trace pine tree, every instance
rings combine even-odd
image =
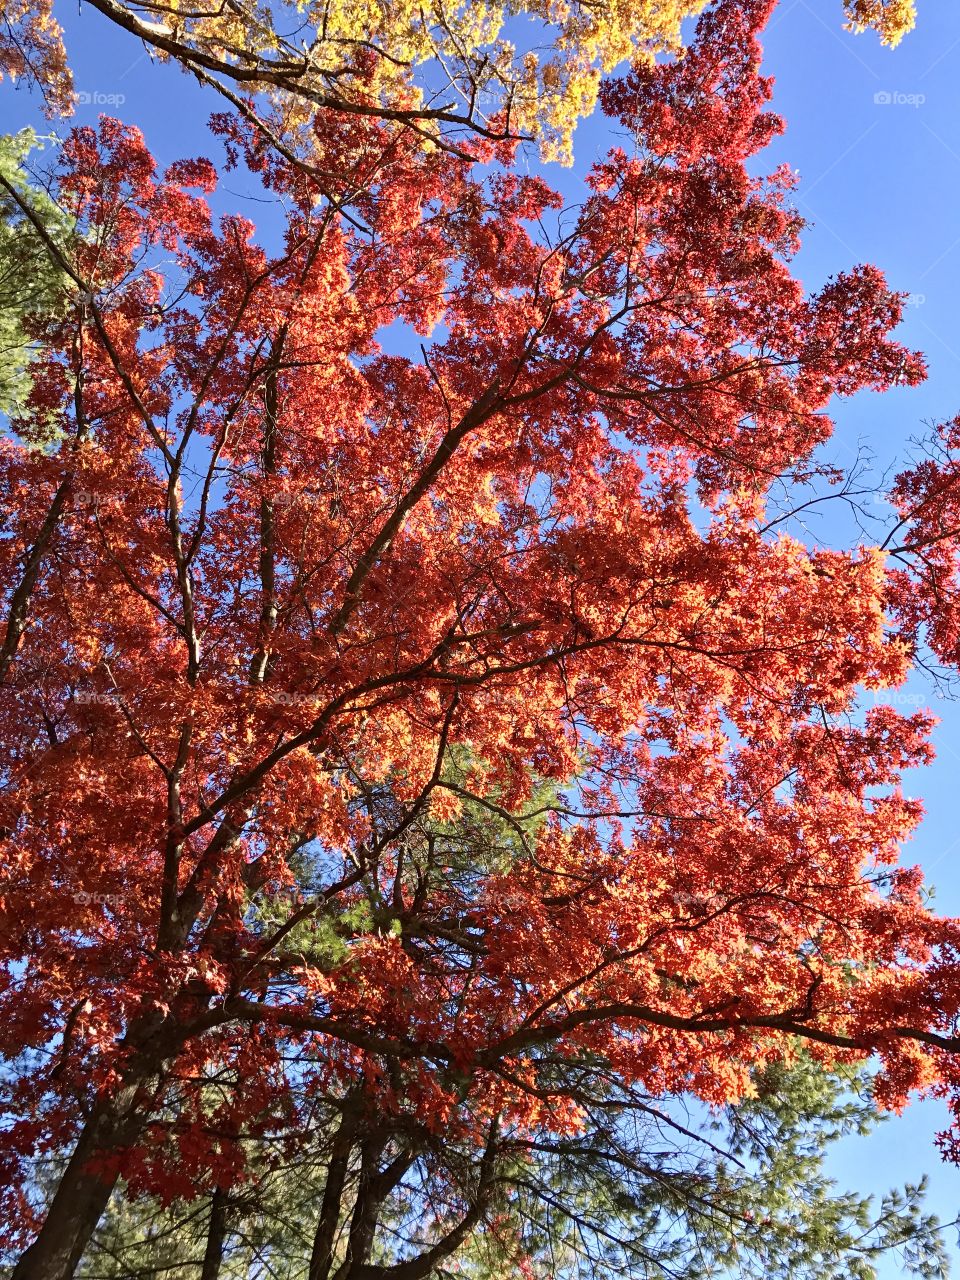
[[[34,346],[31,325],[61,313],[67,304],[66,277],[53,262],[33,224],[23,215],[22,207],[0,182],[0,413],[7,414],[23,408],[31,383],[26,369]],[[16,134],[0,136],[0,178],[14,187],[43,221],[51,235],[64,243],[69,237],[69,221],[64,213],[42,188],[30,181],[25,168],[30,152],[41,143],[32,130],[27,129]]]
[[[865,1072],[826,1071],[800,1052],[793,1062],[771,1065],[756,1074],[756,1096],[718,1112],[667,1110],[655,1099],[615,1097],[612,1090],[584,1135],[508,1144],[497,1169],[497,1197],[458,1250],[425,1273],[440,1280],[713,1280],[735,1274],[747,1280],[872,1280],[884,1258],[918,1280],[936,1280],[949,1274],[942,1227],[924,1208],[924,1185],[892,1189],[877,1205],[868,1196],[838,1188],[823,1168],[831,1144],[848,1135],[866,1135],[878,1121]],[[308,1280],[318,1220],[334,1167],[336,1122],[330,1113],[320,1118],[294,1161],[251,1152],[249,1182],[227,1193],[215,1191],[167,1204],[150,1197],[133,1202],[115,1195],[77,1275],[82,1280],[165,1277],[169,1280]],[[428,1249],[436,1149],[415,1161],[378,1210],[371,1264],[396,1267]],[[332,1275],[341,1263],[359,1179],[360,1144],[353,1148],[336,1224]],[[401,1154],[396,1136],[389,1154]]]

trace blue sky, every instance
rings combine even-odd
[[[786,161],[802,175],[795,202],[810,222],[796,269],[811,290],[831,274],[865,260],[883,268],[893,286],[912,295],[901,337],[927,354],[930,376],[922,388],[859,396],[837,408],[838,434],[832,449],[838,461],[852,462],[861,440],[875,453],[878,473],[905,456],[910,437],[924,433],[925,424],[960,413],[960,5],[921,3],[918,29],[893,51],[882,48],[873,34],[856,37],[843,31],[839,0],[782,0],[765,38],[767,72],[776,78],[775,107],[787,118],[787,133],[765,154],[771,165]],[[159,160],[219,151],[213,139],[205,141],[204,121],[217,104],[188,77],[153,63],[133,40],[95,13],[64,2],[55,8],[67,31],[77,87],[88,98],[77,119],[91,123],[102,110],[139,125]],[[934,707],[942,719],[934,737],[938,755],[934,767],[910,775],[908,789],[925,800],[928,817],[906,857],[922,864],[935,887],[940,911],[960,915],[960,704],[937,700],[928,684],[915,680],[904,694]],[[873,1138],[847,1140],[831,1161],[839,1179],[852,1188],[881,1191],[927,1172],[932,1183],[931,1206],[947,1221],[960,1213],[960,1170],[941,1164],[932,1144],[944,1114],[936,1104],[923,1104],[886,1123]],[[31,123],[44,128],[37,97],[3,88],[4,130]],[[257,184],[240,173],[226,176],[219,202],[258,218]],[[610,144],[602,122],[592,120],[578,134],[577,172]],[[960,1274],[960,1250],[951,1231],[955,1273]],[[893,1262],[883,1272],[885,1280],[901,1274]],[[570,179],[557,171],[549,176],[563,188]]]
[[[960,413],[960,220],[960,6],[921,4],[918,29],[892,52],[870,35],[855,37],[841,30],[833,0],[785,0],[765,38],[767,72],[776,76],[775,106],[787,119],[787,132],[770,151],[802,174],[796,204],[810,221],[797,267],[805,284],[816,288],[826,276],[855,261],[870,261],[883,268],[894,287],[912,294],[901,335],[928,356],[929,378],[921,388],[860,396],[839,408],[837,452],[850,461],[861,439],[876,453],[878,471],[897,460],[926,424]],[[960,914],[960,808],[956,802],[960,770],[960,704],[936,700],[924,681],[914,681],[906,692],[932,706],[942,719],[934,737],[938,759],[933,767],[910,775],[909,791],[924,798],[928,816],[906,857],[922,864],[935,887],[940,912]],[[933,1206],[946,1221],[960,1213],[960,1170],[941,1164],[931,1146],[943,1114],[937,1105],[926,1103],[889,1122],[871,1139],[848,1141],[833,1161],[839,1177],[862,1190],[930,1174]],[[950,1232],[955,1272],[960,1272],[960,1253]]]

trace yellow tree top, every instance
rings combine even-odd
[[[569,160],[573,128],[595,105],[601,74],[628,59],[643,59],[681,47],[681,23],[704,8],[704,0],[425,0],[295,0],[291,3],[247,3],[243,0],[90,0],[94,8],[154,48],[160,56],[178,60],[229,98],[267,95],[282,103],[283,129],[294,130],[322,106],[407,121],[430,136],[470,129],[492,137],[522,136],[538,138],[544,158]],[[63,111],[71,101],[70,76],[51,0],[0,0],[0,73],[39,81],[52,111]],[[845,12],[851,29],[873,28],[887,45],[894,45],[915,24],[914,0],[845,0]]]

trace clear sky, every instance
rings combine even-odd
[[[853,462],[860,441],[872,449],[879,474],[905,456],[911,438],[923,434],[926,424],[960,414],[960,4],[921,2],[918,29],[894,51],[883,49],[873,34],[856,37],[842,30],[840,0],[782,0],[766,36],[766,72],[776,78],[775,107],[787,118],[787,132],[766,154],[770,166],[786,161],[802,175],[795,202],[810,222],[797,266],[801,279],[813,290],[829,275],[861,261],[881,266],[893,286],[912,295],[901,337],[927,354],[930,378],[921,388],[862,395],[837,407],[838,436],[832,447],[838,461]],[[206,152],[216,160],[220,148],[205,138],[204,121],[217,104],[187,76],[153,63],[134,41],[93,11],[60,2],[54,7],[68,34],[77,87],[88,100],[77,112],[80,122],[92,122],[101,110],[139,125],[160,161]],[[936,888],[939,911],[960,915],[960,702],[938,701],[929,685],[918,679],[900,695],[934,707],[941,720],[935,735],[936,765],[910,775],[908,791],[925,799],[928,817],[905,857],[922,865]],[[944,1113],[930,1102],[886,1123],[873,1138],[848,1140],[832,1161],[837,1177],[850,1188],[881,1191],[927,1172],[931,1180],[930,1206],[946,1221],[960,1214],[960,1170],[942,1165],[932,1143]],[[35,97],[5,87],[0,96],[4,131],[29,123],[44,128]],[[241,174],[227,175],[218,202],[259,219],[255,183]],[[594,120],[580,129],[575,170],[581,173],[610,143],[603,122]],[[955,1230],[949,1233],[955,1275],[960,1275],[960,1250]],[[550,180],[569,191],[573,175],[554,170]],[[884,1280],[902,1274],[895,1262],[883,1270]]]
[[[834,0],[785,0],[775,15],[765,42],[767,71],[776,77],[775,107],[787,118],[787,132],[771,151],[802,174],[796,204],[810,222],[797,268],[810,288],[841,267],[861,260],[881,266],[894,287],[912,294],[901,335],[927,354],[929,380],[920,388],[857,397],[837,410],[839,457],[851,459],[861,439],[874,451],[880,472],[903,455],[911,437],[924,433],[924,424],[960,414],[960,112],[960,5],[920,3],[919,28],[894,51],[883,49],[873,35],[855,37],[839,29]],[[905,856],[922,864],[937,890],[936,904],[943,913],[960,914],[960,703],[935,700],[929,685],[915,680],[905,692],[932,706],[942,719],[935,736],[937,764],[909,776],[909,790],[926,801],[927,818]],[[933,1135],[942,1123],[940,1107],[928,1103],[886,1123],[873,1139],[848,1141],[834,1162],[839,1177],[864,1190],[930,1173],[933,1205],[945,1221],[960,1214],[960,1170],[941,1164],[932,1149]],[[953,1271],[960,1274],[956,1232],[950,1232]],[[893,1265],[884,1274],[900,1274]]]

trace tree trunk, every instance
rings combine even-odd
[[[153,1113],[155,1093],[162,1081],[168,1065],[185,1040],[184,1024],[173,1011],[165,1014],[155,1010],[136,1019],[120,1043],[129,1053],[121,1084],[114,1093],[98,1101],[83,1128],[33,1244],[20,1257],[9,1280],[70,1280],[99,1222],[119,1178],[119,1173],[103,1175],[88,1171],[94,1157],[115,1153],[138,1142]],[[198,1012],[198,994],[184,987],[180,993],[183,1013],[190,1012],[195,1018]],[[206,1004],[210,994],[204,991]]]
[[[373,1245],[378,1215],[383,1198],[377,1185],[380,1158],[386,1146],[386,1136],[366,1137],[361,1144],[361,1157],[358,1188],[347,1241],[346,1256],[334,1275],[334,1280],[347,1280],[355,1267],[363,1265],[367,1260]]]
[[[229,1200],[226,1192],[219,1187],[213,1192],[205,1252],[200,1280],[218,1280],[223,1257]]]
[[[118,1093],[97,1103],[92,1114],[84,1126],[49,1207],[36,1240],[22,1255],[12,1273],[11,1280],[70,1280],[103,1213],[119,1177],[118,1173],[101,1175],[88,1171],[89,1162],[98,1154],[113,1151],[137,1139],[145,1126],[149,1114],[139,1105],[144,1078],[140,1075],[124,1084]]]
[[[336,1230],[340,1220],[342,1197],[357,1126],[355,1114],[348,1110],[343,1117],[333,1142],[321,1209],[315,1234],[308,1276],[308,1280],[328,1280],[332,1266]]]

